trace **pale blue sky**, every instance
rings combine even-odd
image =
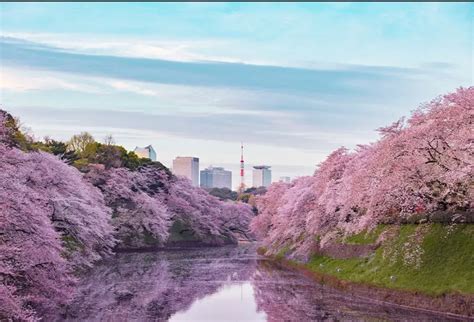
[[[119,143],[130,149],[137,145],[153,144],[160,160],[168,165],[176,155],[194,155],[201,158],[201,166],[224,165],[234,170],[238,168],[240,140],[246,143],[248,164],[266,163],[274,166],[274,176],[307,174],[332,150],[342,145],[352,148],[358,143],[367,143],[377,138],[375,129],[406,115],[421,103],[458,87],[473,85],[473,5],[468,3],[354,3],[276,3],[209,3],[1,3],[0,7],[1,49],[1,106],[17,115],[31,128],[36,136],[50,135],[63,140],[85,128],[99,139],[111,132]]]

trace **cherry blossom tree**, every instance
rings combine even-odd
[[[251,229],[256,235],[257,238],[261,239],[265,238],[268,234],[273,228],[272,218],[277,214],[279,208],[282,204],[283,201],[281,197],[290,186],[290,185],[282,182],[272,183],[267,192],[267,193],[257,198],[256,205],[259,210],[259,214],[252,221],[250,225]],[[268,245],[269,243],[265,243]]]
[[[67,165],[51,154],[41,152],[25,153],[16,149],[5,149],[0,158],[0,169],[2,180],[0,186],[6,195],[14,184],[22,184],[27,193],[41,196],[44,201],[49,220],[60,234],[66,249],[65,254],[74,266],[91,266],[94,261],[111,254],[111,250],[115,243],[113,236],[113,229],[110,223],[110,210],[105,206],[102,196],[99,191],[83,179],[81,173],[74,168]]]
[[[164,202],[166,183],[168,179],[165,172],[152,166],[143,167],[137,171],[131,171],[125,168],[112,168],[107,170],[101,165],[90,166],[89,172],[85,175],[87,179],[101,190],[104,196],[106,204],[112,209],[112,222],[116,230],[116,236],[119,242],[118,248],[137,248],[162,246],[167,237],[170,224],[170,216],[167,207]]]
[[[245,204],[221,201],[217,198],[208,194],[205,190],[193,186],[188,179],[180,177],[174,177],[169,185],[169,191],[167,203],[171,213],[173,222],[178,222],[182,227],[180,229],[189,231],[194,239],[196,239],[205,244],[214,245],[218,245],[228,243],[236,243],[236,237],[233,232],[238,232],[239,236],[248,234],[247,229],[251,219],[253,218],[251,207]]]
[[[3,144],[11,133],[2,122],[0,130],[3,136],[0,145],[0,298],[0,319],[16,318],[34,319],[55,310],[69,299],[74,281],[72,274],[73,270],[89,266],[99,259],[110,254],[115,241],[112,235],[113,229],[109,222],[110,218],[110,210],[105,207],[102,196],[98,190],[84,180],[79,172],[48,153],[38,152],[27,153],[15,148],[13,144]]]
[[[13,117],[4,111],[0,112],[0,319],[39,319],[48,315],[67,302],[74,287],[74,272],[80,269],[91,267],[95,262],[110,255],[114,248],[136,248],[164,246],[170,243],[170,232],[173,224],[178,222],[194,236],[194,242],[210,245],[235,244],[239,238],[252,239],[247,227],[254,216],[250,206],[241,203],[220,201],[202,189],[192,186],[188,179],[174,177],[164,166],[156,162],[144,162],[132,167],[135,171],[122,167],[107,167],[102,164],[85,164],[83,168],[87,173],[83,173],[62,161],[58,156],[38,150],[38,145],[22,136]]]
[[[6,163],[13,160],[23,162],[24,155],[22,151],[8,149],[0,145],[0,283],[0,318],[33,317],[35,311],[41,314],[55,309],[69,298],[71,289],[70,285],[72,281],[68,274],[69,269],[67,261],[60,255],[62,250],[60,235],[53,227],[50,220],[51,210],[47,199],[42,194],[40,190],[31,189],[29,178],[30,169],[19,164],[15,169],[8,169]]]
[[[135,171],[131,171],[125,168],[117,168],[107,169],[99,165],[90,166],[86,178],[101,190],[105,198],[106,203],[112,210],[112,222],[116,229],[120,247],[129,248],[161,247],[178,242],[201,243],[209,245],[218,245],[228,243],[236,243],[238,236],[247,239],[251,238],[248,229],[249,224],[253,216],[250,206],[242,203],[221,201],[204,190],[193,186],[188,179],[174,176],[161,167],[150,164],[139,168]]]
[[[352,152],[342,147],[329,155],[312,176],[297,180],[290,187],[274,183],[265,195],[257,198],[258,216],[251,222],[251,228],[272,254],[290,245],[298,252],[309,254],[314,248],[314,239],[319,240],[319,247],[341,233],[351,233],[374,227],[378,223],[401,223],[415,216],[428,220],[437,212],[443,212],[446,220],[454,220],[458,212],[471,211],[474,207],[474,137],[472,129],[474,122],[474,88],[470,87],[439,97],[415,110],[408,120],[402,119],[378,130],[381,136],[377,142],[367,145],[360,145]]]

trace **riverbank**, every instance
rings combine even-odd
[[[423,309],[439,311],[473,317],[474,313],[474,247],[474,224],[443,225],[439,224],[382,225],[371,231],[338,239],[316,250],[307,263],[298,262],[292,259],[292,246],[288,245],[272,258],[283,264],[303,271],[319,282],[326,283],[349,292],[370,298]]]

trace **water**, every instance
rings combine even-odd
[[[56,320],[85,321],[278,321],[384,321],[388,320],[405,321],[446,321],[448,317],[384,304],[378,304],[367,299],[358,298],[316,283],[298,272],[283,268],[257,255],[253,244],[244,246],[213,248],[145,253],[123,253],[96,267],[81,279],[78,291],[72,303]]]

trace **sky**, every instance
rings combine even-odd
[[[131,150],[136,146],[153,145],[161,162],[170,167],[175,156],[199,156],[201,169],[210,165],[223,166],[233,171],[233,185],[237,186],[240,155],[240,141],[244,141],[247,176],[247,184],[251,184],[251,166],[261,164],[272,165],[274,181],[281,176],[293,177],[311,174],[317,165],[333,150],[341,146],[350,148],[378,140],[376,129],[409,114],[421,104],[461,86],[473,86],[473,21],[474,5],[469,3],[36,3],[0,3],[0,103],[2,108],[19,117],[38,139],[46,135],[64,140],[79,132],[88,131],[99,141],[111,133],[117,143]]]

